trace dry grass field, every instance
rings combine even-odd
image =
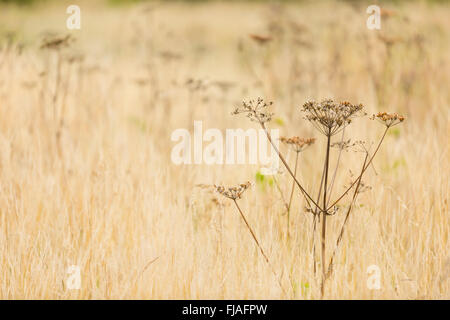
[[[28,7],[0,5],[0,299],[320,299],[320,273],[314,274],[312,248],[313,216],[304,210],[305,202],[296,188],[287,238],[285,207],[272,178],[258,176],[260,165],[173,164],[171,132],[179,128],[192,129],[194,120],[202,121],[204,131],[209,128],[258,128],[257,124],[230,113],[245,100],[260,97],[273,102],[274,119],[266,126],[280,130],[280,135],[318,138],[316,143],[300,154],[298,177],[316,198],[323,166],[325,140],[303,116],[300,108],[307,100],[337,99],[363,104],[368,116],[356,120],[344,133],[354,140],[365,140],[373,148],[383,133],[383,126],[368,117],[380,111],[397,112],[407,119],[390,130],[363,182],[372,187],[359,196],[336,257],[334,271],[326,283],[324,299],[450,299],[449,131],[450,31],[450,7],[444,3],[404,2],[382,6],[381,30],[369,30],[366,26],[368,3],[316,1],[278,5],[262,3],[205,3],[197,4],[152,2],[115,6],[103,1],[76,1],[81,9],[81,30],[66,29],[66,7],[74,1],[56,1]],[[239,202],[286,291],[282,291],[232,202],[199,185],[234,185],[248,181],[253,184]],[[343,192],[350,181],[349,169],[360,168],[364,155],[344,151],[332,198]],[[327,260],[345,216],[339,213],[327,220]],[[66,48],[41,48],[43,38],[68,35],[73,39]],[[81,289],[67,288],[68,266],[80,266]],[[378,265],[381,279],[378,291],[368,288],[369,266]],[[284,168],[276,178],[284,197],[288,197],[292,181]],[[282,145],[281,151],[292,165],[295,155]],[[351,196],[343,198],[343,205],[349,204]],[[336,163],[336,152],[331,155],[331,163]]]

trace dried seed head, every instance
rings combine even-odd
[[[58,50],[64,47],[68,47],[74,40],[74,38],[69,34],[63,37],[61,36],[56,36],[43,39],[42,43],[40,47],[42,49],[47,49]]]
[[[366,147],[366,142],[362,140],[358,140],[349,146],[352,147],[354,152],[368,153],[368,147]]]
[[[193,92],[198,91],[204,91],[209,85],[208,81],[202,79],[198,79],[188,78],[185,83],[185,85],[188,89],[189,90]]]
[[[223,186],[214,186],[217,192],[223,196],[225,197],[233,200],[240,199],[242,195],[251,185],[252,184],[248,181],[247,183],[241,184],[236,187],[229,187],[227,188]]]
[[[232,115],[238,115],[236,114],[246,113],[247,117],[252,121],[258,122],[262,124],[268,122],[272,119],[273,113],[267,112],[267,107],[272,105],[272,102],[265,102],[262,98],[258,98],[255,100],[243,101],[242,107],[237,107],[232,113]]]
[[[348,148],[352,146],[350,143],[351,141],[351,139],[348,139],[350,140],[337,142],[331,144],[331,145],[332,148],[336,148],[341,150],[345,150],[348,151]]]
[[[215,86],[220,89],[223,93],[225,93],[232,89],[232,88],[236,87],[236,83],[230,81],[226,81],[218,80],[211,83],[211,84]]]
[[[249,34],[249,37],[259,44],[259,45],[263,45],[271,41],[272,39],[272,37],[265,35],[253,34]]]
[[[291,147],[294,151],[298,153],[302,151],[315,142],[316,138],[301,138],[297,136],[295,136],[290,138],[282,137],[281,136],[280,141],[286,144]]]
[[[347,125],[351,123],[352,119],[357,116],[364,115],[362,111],[363,107],[363,104],[354,105],[346,101],[338,103],[330,99],[324,100],[319,103],[312,101],[304,104],[302,111],[306,112],[305,119],[309,120],[320,132],[327,136],[331,136],[337,133]]]
[[[371,118],[372,120],[376,119],[377,120],[384,124],[388,128],[396,125],[405,120],[405,117],[397,114],[397,113],[390,114],[385,112],[379,112],[379,113],[375,115],[375,113]]]

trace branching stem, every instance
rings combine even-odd
[[[374,153],[368,162],[363,168],[363,169],[358,177],[349,187],[340,197],[329,206],[328,207],[325,211],[327,211],[339,202],[351,189],[359,180],[361,178],[372,162],[380,147],[384,139],[389,128],[387,126],[382,137],[379,142],[377,147]]]
[[[306,191],[299,182],[292,171],[284,158],[276,146],[271,137],[270,134],[263,123],[260,123],[265,132],[268,139],[274,149],[283,163],[289,173],[293,178],[295,182],[302,192],[308,204],[309,205],[310,205],[310,201],[318,208],[319,208],[321,212],[323,211],[321,207],[317,204]]]

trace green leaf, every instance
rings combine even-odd
[[[285,123],[283,119],[281,118],[275,118],[274,121],[277,125],[282,126],[284,126]]]
[[[399,138],[400,134],[400,129],[398,128],[392,128],[392,129],[388,131],[388,134],[396,138]]]

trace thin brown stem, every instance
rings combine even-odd
[[[318,217],[318,212],[316,207],[314,214],[313,229],[313,248],[314,274],[316,275],[317,270],[316,263],[316,252],[315,237],[317,221]],[[324,162],[324,167],[322,171],[321,181],[320,184],[317,198],[317,202],[321,201],[320,200],[323,184],[325,169],[325,164]]]
[[[367,164],[365,166],[361,172],[359,176],[349,187],[342,195],[329,206],[327,207],[325,211],[327,211],[335,205],[346,195],[362,176],[368,168],[372,162],[380,147],[384,139],[389,128],[390,127],[386,127],[386,129],[374,153]]]
[[[253,230],[249,224],[246,218],[238,204],[235,198],[233,200],[239,212],[254,240],[258,247],[266,262],[269,266],[270,267],[272,272],[277,280],[280,287],[285,294],[286,294],[286,292],[283,287],[279,278],[268,258],[261,246]]]
[[[273,176],[273,180],[277,189],[279,192],[284,205],[286,208],[286,210],[289,210],[288,204],[285,199],[283,195],[283,193],[275,176],[274,174]]]
[[[349,219],[349,216],[352,209],[356,200],[358,194],[359,188],[361,184],[362,176],[360,175],[359,179],[358,177],[358,182],[355,189],[352,200],[346,213],[346,215],[342,226],[340,230],[339,235],[337,239],[336,244],[329,263],[328,268],[327,274],[327,278],[329,278],[332,272],[334,258],[337,252],[337,250],[342,240],[343,234],[345,230],[345,227]],[[365,158],[361,171],[363,170],[366,164],[368,156],[367,152]]]
[[[343,148],[341,147],[339,151],[335,169],[333,175],[330,185],[329,190],[328,200],[327,205],[329,204],[334,185],[335,180],[340,163],[341,156],[342,154]],[[345,130],[346,127],[344,127],[342,131],[342,134],[340,142],[341,144],[344,142]]]
[[[326,268],[325,262],[326,254],[326,225],[327,211],[323,212],[322,227],[322,247],[321,245],[322,251],[322,273],[321,294],[322,299],[324,295],[325,286]],[[327,185],[329,166],[330,147],[331,135],[330,131],[327,136],[327,145],[325,163],[325,171],[324,184],[323,191],[324,189],[323,202],[323,207],[326,208],[327,200]]]
[[[317,227],[317,217],[318,216],[314,215],[313,220],[313,233],[312,238],[313,256],[313,265],[314,275],[316,275],[317,271],[316,254],[315,236]]]
[[[290,211],[292,203],[295,185],[295,181],[293,178],[292,184],[289,202],[287,209],[287,236],[289,239],[289,233],[290,215]],[[296,157],[294,171],[294,177],[295,175],[296,177],[298,164],[299,152],[296,152]]]
[[[289,173],[293,178],[295,182],[302,192],[308,204],[309,205],[310,205],[310,201],[318,208],[322,211],[324,210],[311,198],[311,197],[302,186],[299,182],[295,176],[284,158],[274,143],[269,133],[264,124],[265,123],[260,123],[265,132],[268,139],[274,149],[283,163]]]

